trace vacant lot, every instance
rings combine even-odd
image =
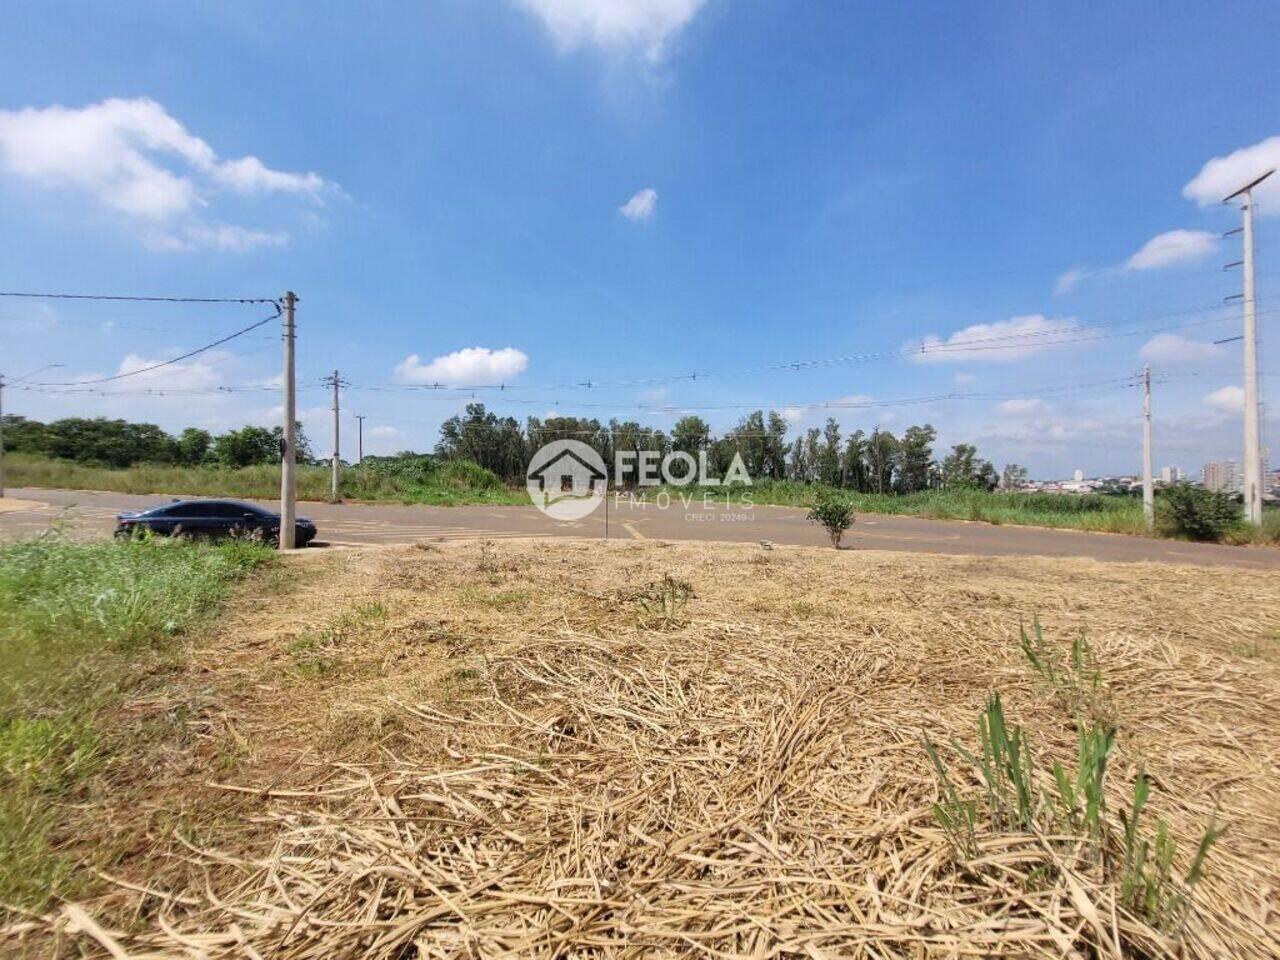
[[[81,848],[96,834],[116,838],[80,903],[11,917],[10,944],[109,955],[374,957],[715,955],[768,956],[1272,956],[1279,931],[1280,584],[1269,574],[1075,561],[958,558],[848,551],[644,543],[509,541],[300,556],[284,597],[246,596],[186,667],[154,681],[117,708],[115,730],[152,729],[148,745],[84,815]],[[993,690],[1029,740],[1012,763],[985,764],[978,723]],[[1104,777],[1082,775],[1080,730],[1115,734]],[[1211,822],[1228,830],[1206,849],[1195,885],[1183,883]],[[1045,640],[1028,639],[1038,672],[1020,647],[1019,626],[1038,614]],[[1135,825],[1134,783],[1151,788]],[[924,748],[934,743],[944,779]]]

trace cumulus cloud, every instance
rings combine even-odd
[[[1202,207],[1218,203],[1224,198],[1272,168],[1280,168],[1280,136],[1272,136],[1258,143],[1241,148],[1225,156],[1215,157],[1208,161],[1194,178],[1183,187],[1182,194]],[[1271,177],[1257,188],[1254,193],[1260,215],[1280,213],[1280,173]]]
[[[1125,266],[1127,270],[1144,270],[1160,268],[1201,259],[1214,252],[1218,238],[1217,234],[1196,230],[1176,229],[1156,235],[1127,260]]]
[[[987,324],[975,324],[959,330],[944,339],[938,335],[930,335],[921,340],[906,345],[911,360],[921,363],[948,362],[1010,362],[1035,354],[1053,345],[1057,336],[1068,334],[1079,325],[1073,318],[1051,319],[1041,314],[1031,314]]]
[[[619,208],[619,212],[628,219],[634,221],[640,221],[649,219],[655,213],[658,194],[653,188],[646,188],[637,192],[623,205]]]
[[[1229,385],[1212,392],[1204,397],[1204,403],[1211,408],[1222,413],[1235,414],[1242,413],[1244,408],[1244,391],[1240,386]]]
[[[706,0],[513,0],[516,4],[539,18],[562,50],[570,50],[590,44],[614,53],[638,53],[654,63],[663,58],[669,39],[689,23],[704,4]]]
[[[471,347],[438,357],[424,364],[418,354],[412,354],[395,367],[395,376],[405,383],[456,385],[461,384],[494,385],[503,383],[527,369],[528,357],[524,352],[511,347],[495,350],[483,347]]]
[[[207,142],[191,133],[162,106],[149,98],[123,99],[113,98],[78,108],[59,105],[0,112],[0,171],[48,190],[66,190],[86,195],[99,205],[142,223],[166,227],[179,222],[181,230],[157,233],[153,236],[171,238],[170,248],[246,249],[252,246],[277,245],[274,234],[223,225],[201,225],[194,214],[210,205],[219,194],[243,195],[286,194],[319,199],[328,184],[317,173],[280,171],[269,168],[253,155],[223,160]]]
[[[1162,333],[1153,337],[1140,348],[1139,355],[1141,359],[1152,362],[1172,365],[1197,362],[1217,358],[1222,352],[1220,347],[1210,342],[1193,340],[1176,334]]]

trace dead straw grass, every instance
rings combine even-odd
[[[392,615],[387,628],[343,651],[348,668],[299,693],[314,725],[322,696],[395,715],[395,735],[371,738],[363,758],[315,763],[310,784],[275,790],[250,775],[231,789],[258,797],[235,836],[215,850],[175,838],[165,856],[187,872],[183,889],[142,875],[98,904],[70,905],[50,918],[20,918],[7,933],[19,939],[53,927],[64,943],[91,955],[320,958],[697,955],[714,957],[1093,956],[1275,957],[1280,931],[1276,906],[1280,837],[1280,680],[1271,646],[1280,628],[1280,584],[1262,574],[1073,561],[1007,560],[695,545],[564,543],[556,541],[371,553],[355,561]],[[1180,943],[1117,906],[1116,891],[1061,838],[980,832],[977,857],[963,862],[930,814],[937,788],[921,740],[973,742],[977,712],[994,687],[1045,758],[1070,758],[1076,734],[1056,699],[1019,660],[1018,624],[1036,612],[1057,642],[1087,626],[1120,728],[1110,787],[1117,810],[1140,767],[1155,780],[1152,807],[1168,821],[1186,857],[1213,811],[1230,829],[1212,855]],[[695,589],[685,608],[656,626],[629,600],[638,585],[670,574]],[[444,643],[449,656],[415,660],[414,648]]]

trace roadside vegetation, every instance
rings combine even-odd
[[[473,403],[460,415],[445,420],[434,453],[366,457],[362,463],[342,467],[340,493],[343,499],[445,505],[526,503],[523,474],[529,458],[543,443],[572,438],[590,445],[614,472],[616,453],[640,450],[685,454],[692,462],[705,461],[709,476],[724,477],[736,462],[750,479],[753,503],[808,508],[836,497],[858,512],[1149,535],[1138,492],[1122,484],[1090,495],[1018,491],[1027,470],[1012,462],[999,471],[970,444],[957,444],[944,454],[935,454],[936,430],[929,424],[908,427],[900,436],[878,429],[844,436],[835,420],[789,440],[787,420],[776,412],[755,411],[721,436],[713,438],[708,423],[695,416],[682,417],[668,434],[636,423],[570,417],[530,418],[523,424]],[[7,415],[5,425],[11,485],[182,495],[272,499],[279,495],[279,430],[248,426],[216,435],[192,427],[173,437],[156,426],[115,420],[72,418],[47,424]],[[1184,484],[1157,488],[1158,535],[1188,539],[1264,544],[1280,542],[1280,508],[1267,508],[1261,528],[1244,525],[1238,500]],[[635,457],[610,481],[619,489],[672,497],[741,497],[747,487],[642,487]],[[312,458],[302,436],[298,496],[309,501],[330,497],[329,465]]]
[[[280,468],[274,463],[239,467],[205,464],[190,466],[142,463],[122,468],[77,463],[16,453],[7,459],[7,478],[10,486],[103,490],[127,493],[269,499],[280,497]],[[362,465],[342,468],[342,495],[346,499],[441,505],[528,503],[524,490],[513,491],[482,466],[463,461],[443,461],[428,457],[400,458],[367,458]],[[326,501],[330,494],[330,467],[304,464],[298,467],[298,495],[302,500]]]
[[[40,909],[53,894],[73,896],[84,875],[74,876],[76,808],[93,798],[98,778],[113,767],[112,730],[104,729],[98,719],[147,671],[173,654],[180,639],[205,619],[239,579],[274,560],[271,550],[242,540],[213,545],[164,540],[84,544],[64,539],[56,534],[0,548],[0,903]]]

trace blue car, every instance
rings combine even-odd
[[[208,538],[212,539],[239,536],[251,537],[274,543],[279,539],[280,515],[254,505],[230,500],[187,500],[173,502],[143,511],[122,513],[117,516],[116,537],[129,538],[142,529],[158,535]],[[314,522],[298,516],[295,526],[295,544],[301,548],[314,539],[317,531]]]

